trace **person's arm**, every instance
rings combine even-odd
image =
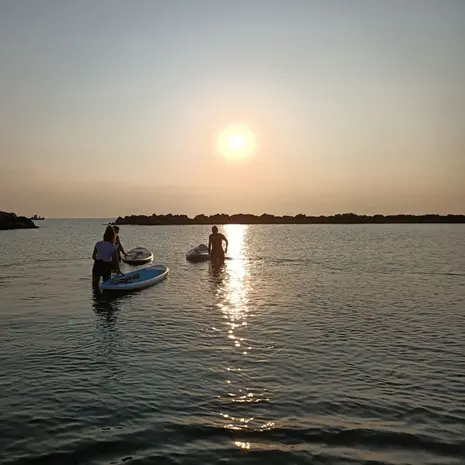
[[[209,255],[211,253],[212,239],[210,234],[209,238],[208,251]]]
[[[121,274],[121,272],[119,264],[117,249],[116,248],[112,256],[112,260],[113,266],[116,272],[120,274]]]
[[[228,247],[228,240],[223,234],[223,238],[226,244],[225,251],[225,253],[227,253]]]
[[[92,255],[92,259],[95,260],[98,252],[96,247],[94,245],[94,249]]]
[[[119,236],[118,235],[118,239],[117,239],[119,247],[121,251],[125,256],[127,255],[124,249],[120,240]]]

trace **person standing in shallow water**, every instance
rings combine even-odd
[[[114,268],[119,274],[120,272],[117,250],[115,243],[116,234],[114,228],[111,226],[107,226],[102,241],[99,241],[95,244],[92,256],[94,263],[92,270],[92,285],[94,289],[99,287],[100,279],[101,277],[105,281],[111,278],[111,273]]]
[[[216,265],[220,265],[224,263],[225,259],[225,253],[227,253],[228,245],[228,241],[226,237],[222,234],[218,232],[218,228],[214,225],[212,228],[212,234],[210,234],[209,239],[208,251],[210,255],[210,259],[212,264]],[[223,250],[222,243],[224,240],[226,244],[225,250]]]
[[[119,232],[119,226],[113,226],[114,230],[116,234],[115,239],[115,243],[117,250],[118,258],[118,262],[122,262],[120,261],[122,260],[121,253],[123,253],[125,257],[127,255],[120,241]]]

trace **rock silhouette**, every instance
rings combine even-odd
[[[352,213],[344,213],[331,216],[308,216],[303,214],[299,214],[295,216],[278,216],[267,214],[263,214],[259,216],[251,214],[236,214],[232,215],[222,214],[217,214],[208,216],[200,214],[191,219],[186,215],[175,215],[171,214],[163,215],[152,214],[151,216],[141,215],[133,215],[122,217],[118,217],[114,224],[121,225],[201,225],[224,224],[375,224],[398,223],[465,223],[465,214],[456,215],[452,214],[446,215],[433,214],[417,215],[400,214],[398,215],[359,215]]]
[[[0,211],[0,230],[25,229],[31,229],[38,228],[31,219],[22,216],[18,216],[14,213],[11,213]]]

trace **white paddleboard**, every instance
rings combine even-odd
[[[204,244],[200,244],[187,252],[186,256],[186,260],[193,262],[199,262],[206,261],[210,259],[210,255],[208,252],[208,248],[209,247]]]
[[[153,255],[151,251],[146,248],[142,247],[138,247],[129,251],[126,256],[122,255],[122,261],[128,264],[135,265],[139,265],[144,264],[149,262],[153,259]]]
[[[169,269],[167,266],[160,264],[141,269],[117,276],[104,282],[100,286],[100,290],[127,291],[142,289],[151,286],[165,279],[169,273]]]

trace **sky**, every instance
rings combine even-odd
[[[130,214],[175,213],[189,214],[250,213],[329,215],[338,213],[381,214],[465,213],[465,0],[319,0],[0,0],[0,209],[23,215],[39,214],[48,217],[116,217]],[[218,149],[217,134],[234,123],[246,126],[256,142],[248,156],[227,156]]]

